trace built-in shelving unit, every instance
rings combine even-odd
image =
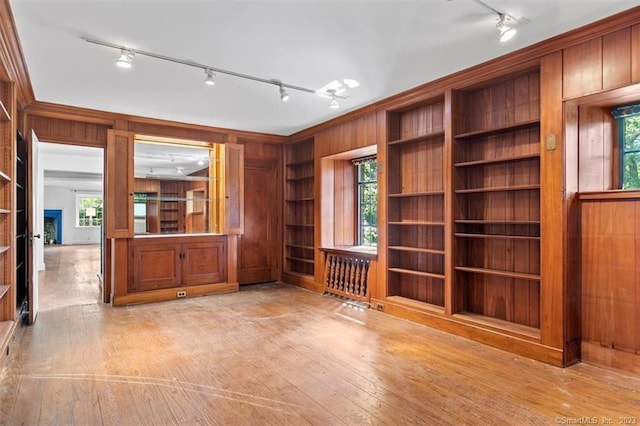
[[[1,153],[0,162],[0,354],[4,354],[16,324],[16,289],[15,276],[16,266],[14,262],[13,248],[16,243],[13,211],[14,195],[16,161],[15,140],[15,123],[12,116],[15,106],[15,91],[13,83],[0,81],[0,149]]]
[[[160,185],[160,233],[177,233],[184,232],[181,219],[184,215],[180,214],[180,205],[181,193],[180,189],[181,183],[176,181],[162,181]]]
[[[454,267],[453,298],[456,302],[453,311],[464,318],[517,332],[525,326],[528,334],[540,326],[540,89],[538,69],[501,79],[497,82],[457,92],[454,97],[453,180],[454,204]]]
[[[387,202],[388,207],[387,228],[388,237],[387,258],[387,296],[399,303],[418,304],[430,308],[444,309],[445,251],[445,211],[444,100],[439,98],[388,113],[387,134],[387,174],[388,179]]]
[[[308,139],[286,147],[285,156],[285,210],[284,225],[285,263],[284,272],[313,276],[315,259],[314,236],[314,139]]]

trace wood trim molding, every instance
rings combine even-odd
[[[3,67],[4,78],[15,82],[17,86],[17,94],[18,108],[21,109],[35,100],[35,95],[32,86],[27,66],[19,39],[12,11],[8,0],[0,0],[0,60]]]

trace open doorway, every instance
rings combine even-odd
[[[102,148],[89,147],[42,142],[37,142],[37,162],[38,184],[33,195],[38,201],[37,221],[41,226],[42,239],[35,241],[34,256],[39,272],[39,294],[38,309],[42,311],[67,306],[100,303],[101,299],[100,279],[102,262],[103,178],[104,153]]]

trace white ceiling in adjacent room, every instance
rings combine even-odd
[[[179,1],[137,0],[55,1],[11,0],[14,16],[37,100],[182,122],[286,135],[456,71],[524,47],[640,4],[640,0],[486,0],[487,4],[520,20],[517,35],[507,43],[499,43],[496,25],[497,15],[475,0],[327,0]],[[318,90],[333,80],[355,79],[361,86],[349,90],[337,109],[328,108],[330,100],[313,94],[288,90],[291,100],[281,103],[278,87],[217,73],[215,86],[203,85],[206,75],[203,70],[141,55],[135,55],[132,68],[123,70],[114,65],[120,51],[86,42],[81,37],[89,37],[170,57]]]

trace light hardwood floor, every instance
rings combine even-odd
[[[81,247],[59,247],[46,250],[47,269],[41,284],[41,310],[35,325],[21,328],[0,379],[0,423],[9,425],[62,424],[149,425],[180,424],[438,424],[564,424],[580,419],[611,419],[615,425],[624,417],[640,418],[640,378],[583,364],[566,369],[553,367],[374,311],[362,311],[344,305],[339,301],[280,283],[245,287],[238,293],[119,308],[98,303],[97,251]]]

